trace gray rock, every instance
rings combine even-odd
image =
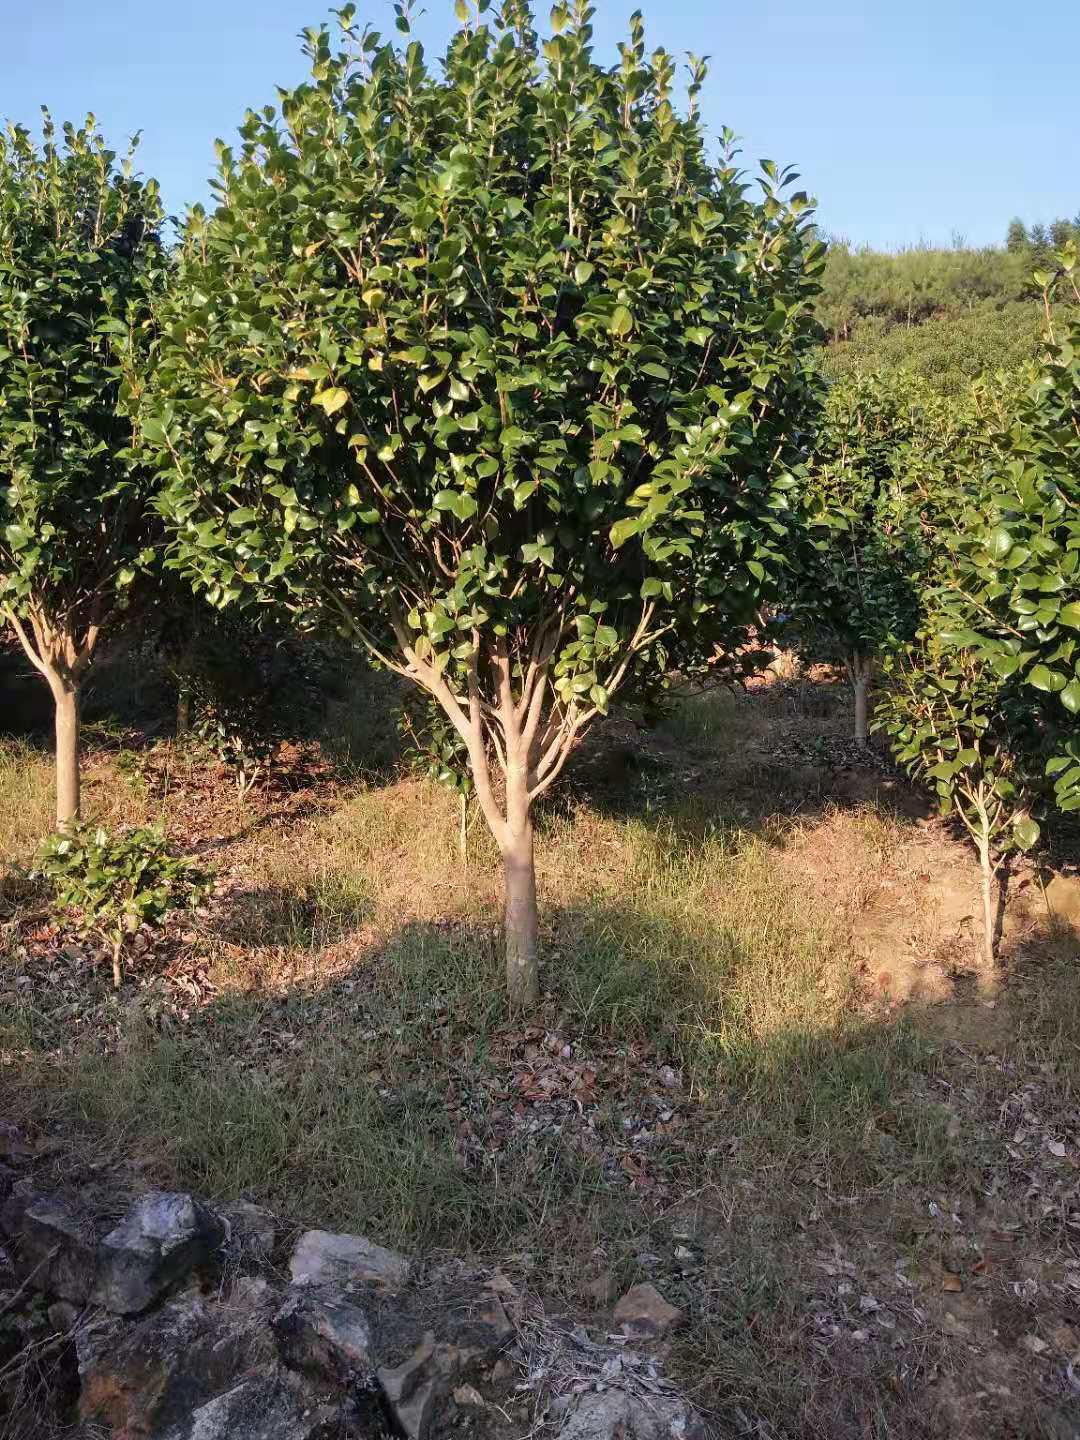
[[[9,1238],[13,1238],[20,1234],[26,1208],[37,1192],[31,1180],[25,1179],[10,1182],[7,1186],[0,1209],[0,1231]]]
[[[18,1284],[14,1257],[10,1250],[0,1244],[0,1290],[12,1289]]]
[[[66,1301],[60,1300],[49,1305],[47,1311],[47,1317],[54,1330],[60,1333],[68,1333],[74,1326],[80,1314],[78,1307]]]
[[[290,1262],[290,1275],[294,1285],[323,1285],[343,1289],[353,1285],[371,1284],[391,1290],[401,1288],[408,1279],[410,1264],[406,1258],[359,1236],[312,1230],[300,1236]]]
[[[92,1292],[96,1275],[96,1236],[93,1216],[76,1194],[62,1190],[40,1193],[28,1192],[20,1182],[7,1208],[7,1215],[17,1239],[17,1269],[22,1280],[27,1280],[33,1289],[79,1305],[85,1304]]]
[[[458,1351],[463,1365],[479,1358],[491,1363],[516,1338],[517,1332],[499,1297],[487,1289],[483,1289],[471,1303],[463,1306],[444,1318],[440,1331],[441,1338],[451,1341]]]
[[[439,1351],[445,1347],[436,1346],[434,1334],[430,1332],[405,1362],[395,1367],[379,1367],[377,1380],[401,1429],[410,1440],[426,1440],[436,1408],[450,1387]]]
[[[563,1412],[562,1423],[558,1431],[559,1440],[706,1440],[706,1431],[700,1416],[686,1403],[673,1397],[661,1395],[636,1396],[621,1390],[611,1390],[600,1393],[590,1392],[573,1397]]]
[[[290,1294],[272,1322],[282,1360],[293,1369],[345,1386],[354,1385],[358,1381],[367,1388],[372,1385],[375,1369],[371,1327],[366,1313],[351,1299],[341,1294],[304,1288]]]
[[[137,1323],[109,1320],[92,1338],[76,1340],[81,1379],[79,1410],[83,1421],[104,1420],[120,1435],[162,1437],[172,1433],[183,1434],[194,1412],[247,1374],[273,1374],[276,1370],[275,1344],[266,1316],[247,1307],[206,1299],[196,1293],[177,1297]]]
[[[339,1433],[336,1410],[327,1406],[305,1406],[301,1399],[271,1376],[244,1381],[207,1402],[192,1413],[189,1424],[171,1433],[167,1440],[324,1440]]]
[[[210,1262],[226,1237],[223,1225],[212,1212],[185,1193],[150,1192],[142,1197],[114,1230],[105,1237],[98,1248],[98,1278],[91,1298],[113,1313],[130,1316],[141,1313],[194,1268]]]
[[[217,1211],[226,1226],[229,1255],[233,1258],[254,1263],[264,1263],[270,1259],[277,1239],[276,1219],[268,1210],[249,1201],[241,1200]]]

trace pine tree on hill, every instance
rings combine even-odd
[[[1029,243],[1027,229],[1023,220],[1015,216],[1009,223],[1006,239],[1006,248],[1011,253],[1018,253],[1027,249]]]

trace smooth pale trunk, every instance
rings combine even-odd
[[[988,974],[993,973],[995,966],[995,937],[993,867],[988,844],[980,838],[977,842],[980,864],[981,891],[983,914],[983,959]]]
[[[509,999],[512,1008],[520,1010],[535,1006],[539,999],[538,966],[538,921],[532,824],[527,818],[509,837],[504,851],[506,976]]]
[[[58,828],[79,818],[81,803],[80,766],[80,695],[78,687],[57,678],[55,682],[50,681],[55,707],[56,817]]]

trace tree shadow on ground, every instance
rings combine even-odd
[[[1076,1131],[1080,1009],[1065,937],[1036,933],[1011,958],[1012,985],[995,1009],[953,1006],[950,1032],[916,1011],[872,1010],[848,987],[827,933],[781,896],[762,934],[721,915],[703,927],[658,906],[585,902],[546,914],[544,1000],[537,1014],[514,1020],[503,1011],[496,934],[485,922],[408,923],[380,938],[343,914],[335,951],[302,978],[219,992],[202,1005],[167,1003],[167,983],[135,975],[122,999],[85,1005],[76,1031],[61,986],[9,990],[0,1035],[12,1115],[68,1136],[87,1153],[137,1154],[150,1180],[227,1198],[247,1193],[297,1223],[358,1230],[411,1249],[467,1251],[493,1260],[556,1307],[584,1310],[583,1282],[611,1269],[619,1286],[648,1278],[689,1314],[672,1363],[724,1434],[794,1435],[839,1440],[1050,1435],[1065,1402],[1060,1373],[1073,1300],[1058,1278],[1074,1250],[1072,1165],[1054,1149]],[[310,956],[319,952],[323,919],[284,892],[250,901],[286,916],[285,941]],[[1025,1341],[1032,1332],[1046,1341],[1037,1356]]]
[[[772,683],[745,690],[718,689],[682,697],[650,728],[625,711],[596,726],[567,767],[565,787],[549,803],[579,799],[607,814],[674,826],[687,839],[699,838],[718,825],[778,833],[785,825],[812,820],[829,811],[871,806],[901,818],[924,819],[932,812],[926,797],[895,770],[884,751],[873,741],[862,754],[847,735],[847,688],[830,682],[804,680],[794,684]]]

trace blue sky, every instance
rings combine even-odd
[[[727,123],[743,137],[744,156],[797,163],[826,229],[875,246],[949,242],[955,231],[972,243],[999,242],[1013,213],[1038,221],[1080,212],[1080,2],[1045,0],[1034,10],[1010,0],[688,0],[642,0],[649,43],[713,56],[703,110],[714,128]],[[33,124],[43,102],[60,118],[79,118],[92,108],[113,144],[142,129],[141,167],[159,178],[170,210],[205,197],[215,135],[231,139],[246,107],[274,101],[274,85],[295,83],[303,72],[296,32],[326,15],[323,0],[0,0],[0,115]],[[596,22],[598,52],[612,57],[635,2],[598,0]],[[417,29],[431,52],[439,52],[451,26],[452,0],[428,0]],[[359,0],[358,13],[388,33],[393,30],[390,0]]]

